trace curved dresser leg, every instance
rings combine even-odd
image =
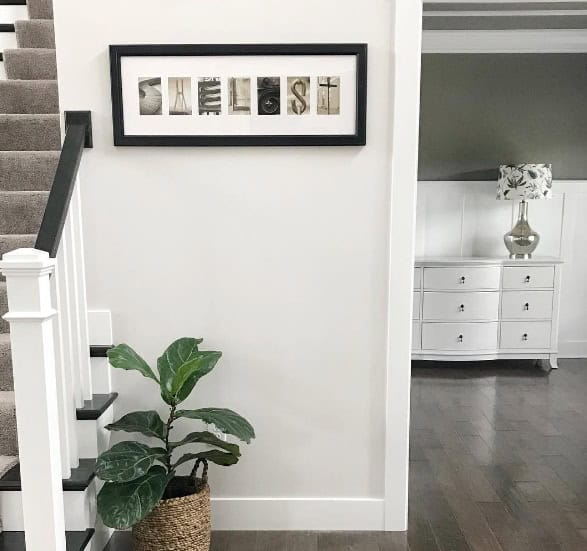
[[[558,359],[557,355],[550,355],[550,368],[553,369],[558,369]]]

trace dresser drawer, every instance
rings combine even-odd
[[[553,310],[553,291],[504,291],[502,298],[502,319],[551,319]]]
[[[520,289],[543,288],[553,288],[554,284],[554,275],[555,269],[553,266],[531,267],[514,267],[509,266],[504,267],[503,280],[503,289]]]
[[[413,322],[412,335],[412,349],[415,350],[419,350],[421,347],[421,326],[419,322]]]
[[[420,290],[421,286],[422,270],[422,268],[415,268],[414,271],[414,290]]]
[[[420,292],[414,292],[413,295],[413,319],[416,320],[420,319],[421,294]]]
[[[424,323],[422,326],[422,349],[431,350],[474,351],[494,350],[497,349],[498,332],[498,322],[491,322],[489,323]]]
[[[463,321],[492,320],[498,320],[499,306],[499,291],[492,291],[488,292],[465,292],[461,293],[447,292],[424,292],[423,319],[430,320]]]
[[[501,322],[501,328],[500,349],[549,349],[551,337],[551,322]]]
[[[469,290],[476,289],[480,290],[487,289],[499,289],[500,283],[500,267],[496,266],[488,267],[450,267],[424,268],[424,288],[427,290]]]

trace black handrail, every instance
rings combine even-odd
[[[55,258],[59,247],[77,177],[84,148],[92,148],[92,134],[91,111],[65,111],[65,123],[66,133],[54,179],[36,242],[35,248],[49,253],[50,257]]]

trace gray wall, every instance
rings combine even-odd
[[[587,179],[587,54],[423,54],[420,131],[419,180],[494,180],[497,176],[496,167],[503,163],[552,162],[555,179]]]

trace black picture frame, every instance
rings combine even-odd
[[[366,146],[367,80],[367,59],[368,45],[363,43],[346,43],[344,44],[181,44],[137,45],[110,45],[110,56],[113,130],[114,146],[306,146]],[[122,93],[121,59],[126,56],[242,56],[305,55],[355,55],[357,71],[356,96],[356,127],[355,134],[331,135],[125,135]]]

